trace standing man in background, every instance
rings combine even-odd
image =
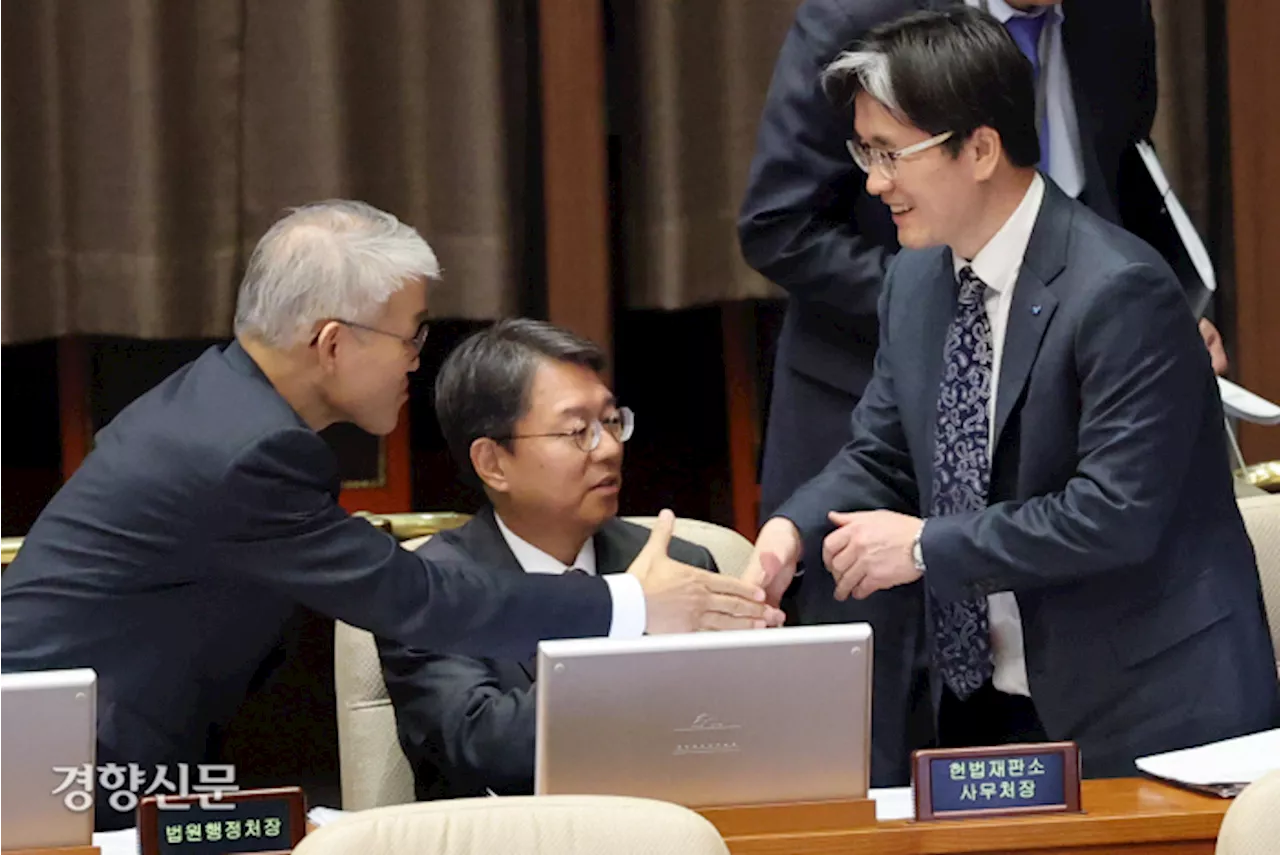
[[[767,519],[796,489],[818,473],[850,438],[850,416],[871,376],[879,335],[876,313],[885,268],[899,248],[889,210],[866,190],[866,176],[849,158],[850,110],[825,95],[819,78],[825,66],[874,27],[918,10],[960,6],[959,0],[805,0],[780,52],[764,110],[738,229],[746,262],[790,293],[779,342],[762,468],[761,519]],[[1035,79],[1037,120],[1042,154],[1038,167],[1066,192],[1114,223],[1119,221],[1117,190],[1123,154],[1149,135],[1156,109],[1155,32],[1148,0],[964,0],[1000,20],[1030,62]],[[870,622],[876,634],[872,781],[878,787],[907,783],[909,752],[932,739],[923,650],[917,643],[924,613],[918,584],[883,591],[866,601],[836,602],[830,573],[801,574],[789,593],[786,611],[792,623]],[[1217,330],[1202,325],[1201,331],[1219,374],[1227,368]],[[821,544],[806,545],[806,554],[821,554]]]

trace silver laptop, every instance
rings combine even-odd
[[[868,623],[764,630],[649,636],[633,640],[588,639],[541,642],[538,653],[535,794],[611,794],[649,797],[694,807],[866,797],[869,777],[872,635]]]
[[[0,824],[3,828],[4,850],[90,845],[94,826],[94,811],[91,805],[80,811],[70,809],[66,802],[69,793],[86,790],[78,782],[54,796],[68,775],[55,769],[94,769],[96,749],[96,675],[92,668],[0,674]],[[90,772],[88,790],[90,797],[96,773]],[[84,807],[84,798],[71,796],[72,803]]]

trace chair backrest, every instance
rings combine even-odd
[[[413,802],[415,797],[412,769],[399,744],[393,709],[384,681],[374,636],[366,631],[337,621],[335,628],[334,661],[342,804],[345,810],[364,810],[369,808]]]
[[[355,810],[412,802],[414,798],[412,769],[398,742],[393,708],[387,692],[374,637],[367,631],[336,621],[334,648],[335,687],[339,741],[341,789],[344,809]],[[428,541],[434,533],[464,525],[471,515],[447,512],[378,515],[358,514],[402,541],[400,546],[411,551]]]
[[[1236,798],[1226,813],[1218,834],[1215,855],[1273,855],[1280,850],[1280,793],[1280,769],[1269,773],[1244,789]]]
[[[743,574],[754,548],[752,542],[736,531],[713,523],[694,519],[677,518],[673,531],[673,535],[706,548],[715,560],[721,573],[738,578]],[[651,528],[658,518],[651,517],[625,517],[629,522]]]
[[[1259,575],[1263,592],[1276,658],[1280,663],[1280,493],[1238,499],[1238,504],[1256,554]]]
[[[384,680],[375,637],[369,632],[338,621],[335,625],[334,664],[342,805],[345,810],[359,810],[414,802],[415,796],[412,768],[399,743],[393,708]],[[429,540],[430,534],[400,544],[411,551]]]
[[[637,798],[605,796],[530,796],[518,797],[458,799],[383,808],[346,816],[307,835],[294,850],[295,855],[388,855],[429,851],[435,855],[615,855],[728,855],[729,850],[712,824],[691,810],[672,804]]]

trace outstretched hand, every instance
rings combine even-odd
[[[667,554],[675,519],[670,510],[662,510],[647,542],[627,571],[639,580],[645,595],[647,620],[646,631],[650,633],[666,633],[708,630],[746,629],[780,625],[784,619],[781,612],[767,604],[764,587],[746,580],[709,572],[671,559]]]

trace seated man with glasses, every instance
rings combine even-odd
[[[500,322],[464,341],[446,360],[436,379],[436,411],[444,437],[460,466],[480,480],[490,504],[463,527],[434,536],[417,551],[423,559],[473,563],[501,574],[557,574],[573,572],[601,575],[625,572],[649,539],[648,529],[617,519],[623,448],[634,428],[633,412],[618,404],[600,375],[606,361],[599,347],[567,331],[537,320],[517,319]],[[533,792],[535,724],[534,661],[482,659],[429,652],[379,638],[384,675],[395,710],[400,742],[413,768],[418,799],[482,796],[488,790],[505,795]],[[683,563],[714,570],[715,564],[706,549],[672,538],[668,554]]]

